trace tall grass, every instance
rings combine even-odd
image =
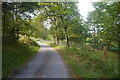
[[[88,46],[85,48],[78,46],[67,47],[63,46],[58,46],[48,43],[46,44],[53,46],[62,56],[68,65],[71,67],[72,71],[71,70],[73,77],[77,78],[75,77],[84,78],[118,78],[118,55],[117,53],[113,53],[109,52],[106,54],[108,55],[107,62],[105,62],[104,57],[103,51],[101,50],[92,49],[90,46]]]
[[[13,45],[3,45],[2,54],[2,77],[4,78],[8,76],[17,68],[25,64],[32,56],[36,54],[39,48],[39,46],[35,41],[31,41],[31,43],[27,43],[25,44],[21,43],[17,43]]]

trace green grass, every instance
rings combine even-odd
[[[22,43],[17,43],[13,45],[9,46],[7,45],[3,45],[3,47],[2,51],[3,49],[2,54],[2,77],[4,78],[10,75],[11,75],[11,74],[15,69],[20,67],[21,66],[25,65],[29,59],[30,59],[38,52],[39,46],[35,41],[30,41],[32,42],[24,44]]]
[[[93,50],[87,49],[85,49],[81,47],[82,48],[76,47],[72,47],[58,46],[52,45],[54,44],[46,43],[49,45],[53,46],[61,55],[64,59],[66,63],[70,66],[71,70],[72,76],[76,78],[76,77],[83,78],[117,78],[118,76],[118,55],[117,53],[113,53],[109,52],[108,53],[107,52],[108,56],[107,62],[104,61],[104,57],[103,52],[102,50],[97,50],[91,49]]]

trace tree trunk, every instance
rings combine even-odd
[[[120,48],[120,37],[119,39],[120,35],[120,32],[118,32],[118,41],[117,45],[118,43],[118,48]],[[118,50],[118,54],[120,54],[120,50]]]
[[[66,27],[64,27],[66,39],[66,46],[69,47],[69,39],[67,33]]]
[[[3,43],[6,43],[5,38],[6,29],[5,29],[6,27],[5,23],[6,25],[6,1],[3,5],[3,11],[4,15],[2,16],[4,24],[3,22],[3,25],[2,29],[4,29],[2,31],[3,37],[2,37],[3,39]]]
[[[11,32],[13,34],[11,35],[12,37],[11,43],[13,43],[11,44],[15,43],[15,7],[14,9],[15,3],[13,1],[13,17],[12,15],[13,20]]]
[[[56,36],[56,44],[59,45],[59,38],[60,37]]]
[[[67,32],[67,27],[64,27],[65,34],[66,40],[66,46],[69,47],[69,40]],[[61,18],[62,22],[63,20],[63,25],[64,23],[64,21],[62,17]],[[64,26],[65,26],[66,25],[64,25]]]
[[[66,46],[69,47],[69,39],[67,35],[66,38]]]

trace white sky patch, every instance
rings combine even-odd
[[[50,29],[50,27],[53,25],[49,23],[52,21],[49,19],[48,19],[43,22],[45,27],[45,28]]]
[[[86,20],[86,19],[88,12],[95,10],[94,9],[92,6],[92,2],[94,1],[90,0],[77,0],[79,1],[78,5],[78,9],[81,11],[79,11],[81,15],[82,15],[84,20]]]

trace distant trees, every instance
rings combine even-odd
[[[89,13],[88,16],[87,22],[83,20],[81,15],[80,14],[76,4],[78,3],[70,2],[46,2],[48,3],[43,2],[39,3],[35,2],[36,3],[20,2],[13,2],[9,3],[5,2],[2,5],[2,19],[3,33],[2,31],[3,44],[12,44],[19,41],[21,35],[22,36],[31,37],[47,39],[55,39],[56,44],[58,44],[59,45],[61,41],[65,41],[67,46],[69,47],[71,43],[84,43],[87,41],[92,43],[94,48],[99,47],[103,47],[103,45],[107,45],[109,47],[113,46],[116,47],[120,46],[120,41],[119,36],[120,38],[120,33],[119,29],[120,23],[119,19],[120,17],[119,12],[120,14],[120,9],[119,2],[111,3],[112,2],[109,3],[97,2],[93,4],[95,10]],[[50,26],[49,29],[47,29],[49,25]],[[44,25],[48,23],[48,25]],[[91,33],[88,32],[93,32]]]
[[[81,16],[78,11],[77,5],[76,4],[78,3],[70,3],[72,2],[66,3],[61,3],[63,2],[57,3],[57,2],[55,3],[42,3],[38,4],[43,8],[39,10],[41,11],[39,12],[41,12],[37,18],[38,21],[39,16],[42,15],[44,16],[44,20],[42,22],[45,20],[50,19],[51,21],[52,26],[49,31],[50,31],[50,33],[56,40],[56,44],[59,44],[60,40],[65,40],[66,42],[66,46],[70,47],[68,46],[70,45],[69,43],[71,42],[82,41],[84,37],[85,40],[85,37],[83,36],[87,35],[87,31],[86,33],[85,28],[83,24],[83,20],[82,20]],[[40,20],[41,22],[41,19]]]
[[[76,4],[78,3],[68,2],[69,3],[63,2],[58,2],[40,3],[35,3],[21,2],[23,3],[17,2],[12,2],[10,3],[4,2],[2,6],[3,13],[2,17],[3,31],[3,44],[12,44],[19,41],[19,37],[22,36],[39,38],[48,39],[52,38],[56,39],[56,44],[60,44],[60,40],[62,40],[66,41],[66,46],[69,46],[71,41],[72,43],[80,41],[81,43],[86,37],[84,36],[88,33],[85,30],[84,24],[81,16],[78,11],[77,5]],[[50,29],[48,29],[43,25],[48,22],[49,19],[51,25]],[[30,17],[33,16],[35,17]]]

